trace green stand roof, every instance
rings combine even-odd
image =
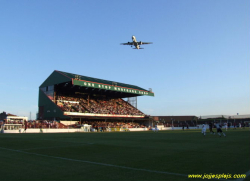
[[[113,91],[128,93],[135,94],[139,96],[140,95],[154,96],[154,93],[140,87],[133,85],[118,82],[89,77],[81,75],[64,72],[55,70],[41,85],[40,88],[52,85],[69,82],[72,82],[73,85],[88,87]]]

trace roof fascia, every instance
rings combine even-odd
[[[44,87],[57,84],[71,81],[71,78],[67,76],[59,71],[57,71],[55,70],[40,86],[41,87],[39,88]]]

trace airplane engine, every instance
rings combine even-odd
[[[139,44],[142,45],[142,42],[140,40]]]

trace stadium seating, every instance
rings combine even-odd
[[[81,98],[66,96],[58,96],[57,100],[56,101],[57,106],[61,108],[64,112],[75,112],[88,113],[103,114],[107,114],[128,115],[143,115],[144,117],[144,114],[136,108],[132,106],[132,105],[120,98],[116,99],[112,98],[112,99],[105,98],[99,99],[101,98],[93,98],[81,97]]]

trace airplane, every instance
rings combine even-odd
[[[136,37],[134,36],[132,36],[132,41],[134,42],[121,43],[121,45],[131,45],[131,47],[135,46],[136,47],[132,49],[143,49],[145,48],[141,48],[140,45],[148,44],[152,44],[152,42],[143,42],[139,41],[139,42],[136,41]]]

